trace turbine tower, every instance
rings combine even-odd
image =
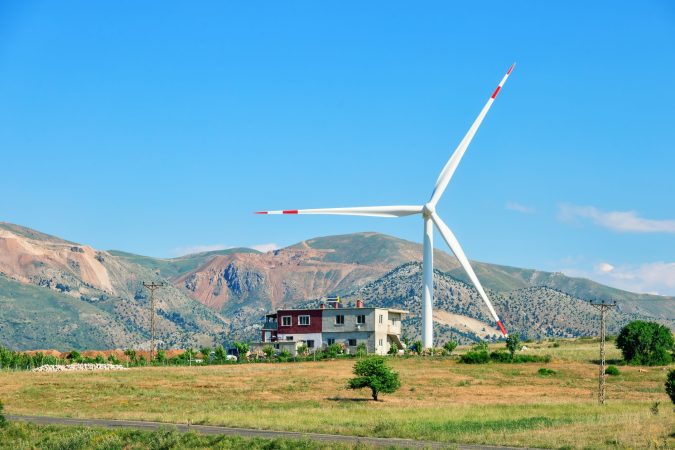
[[[436,206],[444,192],[462,158],[482,122],[493,103],[515,66],[515,62],[510,67],[465,135],[440,173],[430,199],[423,205],[413,206],[409,205],[315,209],[266,211],[260,211],[255,214],[292,214],[347,215],[392,218],[421,214],[423,219],[423,302],[422,309],[423,329],[422,340],[424,348],[429,348],[433,346],[433,320],[432,315],[433,293],[433,226],[435,225],[443,238],[457,258],[483,300],[503,335],[507,337],[507,332],[477,277],[457,239],[453,233],[436,212]]]

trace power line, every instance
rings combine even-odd
[[[607,311],[615,307],[616,307],[616,302],[606,304],[604,300],[600,303],[595,303],[591,300],[590,305],[600,311],[600,366],[599,371],[598,394],[598,400],[599,404],[605,404],[605,382],[606,378],[605,369],[605,315]]]
[[[152,362],[154,358],[155,348],[155,311],[154,292],[161,287],[165,286],[165,282],[149,282],[143,282],[144,287],[150,290],[151,317],[150,323],[151,329],[151,347],[150,362]]]

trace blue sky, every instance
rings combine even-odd
[[[417,217],[397,220],[329,217],[267,217],[250,214],[255,210],[423,203],[430,195],[439,172],[511,62],[518,64],[473,142],[440,203],[439,212],[458,237],[470,259],[524,267],[559,270],[634,290],[675,294],[675,88],[675,7],[670,1],[624,2],[371,2],[144,2],[4,2],[0,3],[0,151],[2,156],[0,218],[97,247],[166,257],[201,248],[272,244],[282,247],[310,237],[370,230],[421,241],[421,223]],[[437,234],[436,246],[446,249]]]

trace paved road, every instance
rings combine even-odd
[[[348,444],[361,443],[374,446],[390,446],[419,449],[419,448],[440,449],[455,448],[461,450],[523,450],[519,448],[478,445],[455,444],[432,441],[421,441],[409,439],[385,438],[293,432],[215,426],[179,424],[143,421],[95,419],[79,419],[55,417],[6,415],[7,419],[11,421],[22,421],[40,424],[48,424],[78,426],[93,426],[109,428],[131,428],[147,430],[155,430],[161,427],[174,427],[181,432],[191,431],[209,435],[233,435],[245,437],[254,437],[270,439],[282,438],[291,439],[309,439],[326,442],[338,442]]]

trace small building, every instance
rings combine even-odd
[[[266,315],[262,331],[262,345],[284,343],[283,347],[288,348],[288,342],[304,343],[311,352],[335,343],[343,344],[350,353],[354,353],[359,344],[365,344],[368,353],[387,354],[392,346],[402,350],[401,335],[401,321],[408,311],[388,308],[367,308],[362,301],[358,300],[355,307],[342,307],[339,301],[328,302],[317,309],[281,309],[275,313]]]

